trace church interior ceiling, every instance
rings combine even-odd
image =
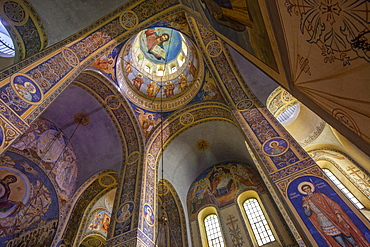
[[[267,1],[255,0],[245,1],[251,7],[246,21],[215,18],[213,14],[221,9],[214,1],[184,1],[185,6],[174,0],[162,1],[153,7],[153,1],[111,1],[109,7],[102,1],[78,1],[75,7],[67,8],[71,1],[57,1],[29,0],[41,19],[31,18],[39,39],[32,47],[23,47],[23,56],[29,58],[1,74],[0,92],[5,110],[1,119],[2,135],[1,152],[7,148],[5,164],[6,175],[17,176],[23,196],[16,197],[15,201],[31,205],[44,204],[44,213],[41,219],[50,222],[50,229],[54,229],[56,220],[51,214],[64,209],[65,204],[75,192],[95,203],[75,202],[81,207],[92,209],[82,228],[68,226],[66,239],[77,241],[72,232],[80,230],[79,241],[87,246],[91,243],[96,243],[107,237],[107,230],[93,225],[95,219],[110,221],[112,210],[103,200],[81,191],[96,186],[102,191],[107,189],[99,178],[92,182],[91,178],[107,170],[114,181],[108,186],[116,186],[116,177],[123,173],[122,162],[129,160],[129,166],[145,159],[145,169],[157,170],[156,180],[165,179],[176,194],[173,203],[181,203],[190,214],[194,211],[187,203],[187,191],[195,192],[194,183],[212,173],[209,168],[215,164],[232,173],[231,163],[254,174],[256,168],[246,146],[244,133],[239,127],[232,111],[264,106],[270,94],[277,86],[276,79],[283,87],[291,89],[311,105],[317,104],[352,132],[365,141],[362,147],[368,145],[369,135],[365,127],[370,114],[362,107],[369,104],[369,87],[367,75],[356,72],[369,70],[368,50],[353,45],[350,40],[368,33],[368,26],[358,30],[358,23],[362,24],[363,16],[353,21],[353,28],[359,32],[353,37],[343,33],[329,39],[340,43],[338,50],[311,32],[305,18],[303,35],[298,42],[293,34],[299,29],[299,18],[306,17],[300,0],[272,4],[278,12],[269,16]],[[258,134],[255,141],[261,144],[258,151],[269,156],[269,173],[277,167],[287,165],[274,154],[273,142],[279,142],[295,162],[309,155],[290,151],[299,143],[282,138],[269,139],[271,132],[267,133],[250,123]],[[297,141],[303,146],[312,143],[326,126],[321,120],[309,118],[304,121],[316,121]],[[38,199],[30,193],[37,185],[38,176],[45,177],[42,195]],[[135,214],[134,202],[120,203],[118,212],[129,211],[130,217]],[[122,213],[117,213],[123,221],[117,221],[116,226],[126,227],[137,222]],[[280,28],[273,25],[278,15],[285,28],[281,34],[275,36],[273,32]],[[325,15],[335,31],[339,27],[333,24],[337,14],[333,8],[333,13]],[[259,113],[247,113],[246,119],[263,119],[267,113]],[[252,176],[243,186],[260,185],[256,178]],[[360,93],[350,90],[353,75]],[[286,54],[279,53],[282,45],[281,36],[286,40]],[[31,56],[46,47],[46,32],[50,43],[40,56]],[[239,89],[232,85],[237,79],[246,83]],[[58,178],[57,172],[68,173],[67,180]],[[32,226],[36,222],[29,218],[23,230]],[[149,233],[153,224],[140,222]],[[221,198],[224,207],[230,203],[231,198]],[[65,143],[68,148],[61,157],[61,148]],[[358,10],[343,6],[347,13]],[[366,2],[358,8],[362,11],[370,3]],[[243,86],[247,93],[245,97],[240,93]],[[227,66],[222,66],[221,59],[228,61]],[[84,217],[76,213],[76,222]],[[319,70],[323,63],[328,70]],[[298,201],[291,200],[293,206],[298,205]],[[199,142],[208,146],[201,149]],[[19,71],[10,76],[12,69]],[[334,67],[341,62],[342,68]],[[44,238],[46,244],[52,239]],[[133,172],[142,172],[139,167]],[[141,157],[145,150],[147,157]],[[55,135],[57,130],[63,135]],[[281,179],[277,173],[275,179]]]

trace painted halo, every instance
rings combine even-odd
[[[302,194],[307,195],[307,193],[302,190],[302,187],[305,186],[309,186],[311,187],[311,191],[314,192],[315,188],[315,186],[310,182],[304,181],[306,182],[301,182],[298,186],[298,191]]]
[[[12,175],[16,177],[18,179],[17,180],[12,187],[17,187],[18,191],[12,191],[9,197],[9,200],[15,201],[19,201],[23,203],[23,205],[26,205],[29,199],[31,191],[31,186],[27,176],[18,170],[10,167],[1,167],[0,170],[1,175],[1,179],[2,179],[8,175]],[[14,210],[10,208],[10,209],[4,212],[0,212],[0,219],[6,218],[7,217],[13,213],[14,213]],[[4,186],[0,186],[0,194],[1,196],[5,194],[5,190]],[[17,206],[15,205],[14,204],[13,208]]]
[[[116,215],[116,221],[119,222],[124,222],[128,220],[131,216],[133,209],[133,203],[131,202],[127,202],[122,205],[121,206],[118,211]]]
[[[274,137],[264,142],[266,143],[264,143],[262,146],[263,150],[264,153],[269,156],[278,156],[284,154],[289,148],[289,144],[287,140],[283,138],[279,137]]]
[[[20,98],[28,103],[33,104],[38,104],[42,102],[43,98],[43,93],[42,91],[36,82],[29,76],[25,74],[17,73],[11,77],[11,84],[12,88],[14,91]]]

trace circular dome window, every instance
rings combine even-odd
[[[299,103],[295,104],[296,105],[291,106],[285,110],[279,115],[277,116],[277,120],[284,126],[286,126],[292,123],[296,119],[299,114],[300,110],[300,106]]]
[[[161,27],[148,29],[142,31],[127,42],[121,52],[117,64],[117,76],[121,91],[125,95],[135,104],[146,109],[157,111],[161,109],[165,111],[175,110],[189,102],[195,96],[199,89],[202,81],[200,77],[203,73],[203,64],[198,55],[196,48],[189,39],[176,30]]]
[[[1,22],[0,20],[0,57],[14,57],[15,55],[15,50],[13,42],[7,30]]]
[[[281,87],[277,87],[269,96],[266,103],[268,109],[277,119],[284,127],[290,124],[295,121],[298,116],[300,112],[300,104],[298,100],[294,98],[291,94]]]

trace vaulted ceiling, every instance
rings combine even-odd
[[[99,171],[105,169],[113,169],[119,172],[122,161],[122,148],[114,126],[109,116],[92,94],[75,85],[70,85],[42,115],[53,122],[65,131],[72,139],[83,173],[79,178],[79,186],[86,178]],[[174,187],[185,193],[185,189],[180,186],[184,183],[188,184],[203,170],[213,163],[233,159],[248,162],[252,162],[243,144],[244,137],[241,132],[232,124],[220,122],[214,122],[211,128],[208,123],[201,124],[182,133],[168,145],[164,156],[165,178],[174,183]],[[70,1],[66,0],[29,0],[40,16],[45,27],[50,46],[69,37],[115,9],[130,1],[111,0],[108,5],[105,1],[91,0]],[[244,80],[264,105],[268,96],[278,85],[274,79],[278,80],[287,88],[291,89],[299,99],[320,114],[326,120],[334,124],[333,118],[326,113],[311,100],[291,85],[288,78],[283,76],[279,78],[272,73],[264,73],[257,65],[261,62],[246,59],[246,54],[243,50],[233,44],[228,38],[221,35],[227,42],[229,50]],[[277,4],[268,2],[267,4],[273,32],[275,30],[276,45],[281,53],[281,61],[277,61],[281,74],[291,74],[287,52],[286,41],[281,33],[283,29],[279,17]],[[91,113],[91,123],[87,126],[79,126],[74,134],[73,115],[79,112]],[[210,148],[202,153],[194,149],[197,139],[207,139],[210,143]],[[181,179],[175,180],[176,174],[184,174],[186,164],[194,167]],[[358,141],[360,147],[365,148],[368,144],[352,133],[353,140]],[[98,162],[102,166],[90,166]],[[287,66],[281,68],[281,64]],[[181,154],[177,151],[181,150]]]

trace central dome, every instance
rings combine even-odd
[[[172,29],[161,27],[157,27],[142,31],[127,42],[121,52],[117,66],[118,70],[117,77],[121,88],[121,92],[129,98],[135,104],[146,109],[157,111],[161,109],[167,111],[174,110],[191,101],[198,91],[201,85],[202,80],[198,77],[203,74],[204,68],[198,57],[197,50],[190,40],[179,32]]]

